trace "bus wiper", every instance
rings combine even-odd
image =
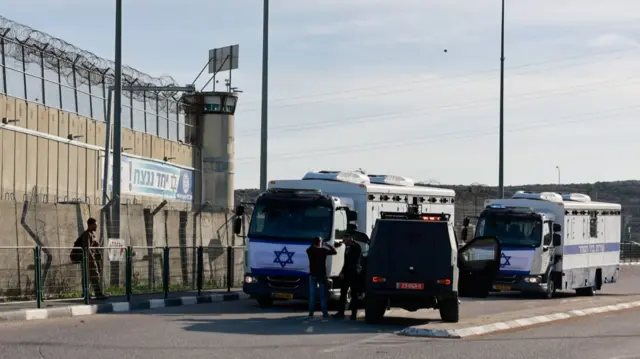
[[[507,242],[503,244],[507,246],[518,247],[530,247],[534,248],[538,246],[537,244],[533,244],[517,243],[511,243]]]

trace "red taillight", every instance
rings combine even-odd
[[[439,221],[440,219],[440,217],[428,216],[422,216],[422,219],[426,221]]]
[[[450,285],[451,284],[451,280],[449,279],[442,279],[437,281],[438,284]]]
[[[375,283],[382,283],[386,281],[386,278],[382,277],[379,277],[375,276],[373,277],[372,278],[372,282]]]

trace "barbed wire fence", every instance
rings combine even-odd
[[[101,121],[105,121],[107,110],[107,97],[108,89],[115,84],[115,65],[112,61],[80,48],[63,40],[0,16],[0,52],[2,56],[0,79],[0,91],[14,97],[60,109]],[[188,144],[192,143],[192,124],[187,124],[185,118],[189,105],[181,101],[181,93],[177,91],[122,91],[123,101],[122,105],[123,127],[145,132],[172,140],[181,141]],[[176,80],[170,76],[154,77],[129,66],[122,65],[122,86],[158,87],[177,86]]]
[[[110,60],[100,57],[89,51],[82,49],[63,40],[21,24],[15,22],[0,15],[0,34],[5,42],[4,55],[24,63],[26,67],[36,64],[59,73],[69,86],[86,85],[100,85],[104,84],[108,87],[115,85],[115,63]],[[124,64],[122,70],[123,83],[131,85],[148,86],[178,86],[177,82],[170,76],[154,77]],[[164,109],[173,102],[168,100],[175,100],[179,92],[162,92],[156,93],[160,108]],[[142,92],[123,92],[139,101],[148,101]],[[174,102],[172,113],[176,110]],[[76,76],[75,72],[81,76]]]

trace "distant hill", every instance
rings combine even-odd
[[[509,197],[519,190],[536,191],[534,192],[549,191],[561,193],[583,193],[588,195],[595,201],[613,202],[622,204],[623,224],[632,228],[632,236],[640,242],[640,181],[629,180],[625,181],[587,183],[565,184],[560,185],[554,184],[536,184],[505,187],[505,197]],[[456,193],[456,222],[460,223],[465,216],[476,216],[483,207],[485,199],[496,198],[497,194],[497,187],[478,185],[456,185],[428,184],[432,187],[441,187],[454,189]],[[253,201],[259,193],[259,189],[240,189],[235,191],[235,199],[236,203]]]

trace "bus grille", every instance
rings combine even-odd
[[[506,283],[516,283],[516,276],[514,275],[500,275],[496,277],[495,282]]]
[[[267,276],[268,284],[270,288],[285,290],[293,290],[298,288],[300,283],[300,278],[293,277],[287,276]]]

